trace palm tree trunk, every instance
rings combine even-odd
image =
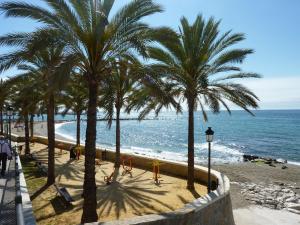
[[[194,190],[194,102],[193,100],[189,100],[188,103],[188,165],[187,184],[187,189],[192,190]]]
[[[96,212],[97,205],[95,175],[95,158],[96,154],[95,150],[96,134],[96,124],[97,108],[97,104],[98,86],[97,81],[90,78],[89,81],[89,98],[87,116],[86,140],[85,143],[85,169],[83,189],[83,195],[84,199],[83,206],[83,212],[81,220],[81,223],[85,223],[96,222],[98,219],[97,210]]]
[[[24,116],[25,130],[25,154],[27,154],[25,155],[30,154],[30,146],[29,131],[29,127],[28,112],[25,112]]]
[[[34,135],[34,115],[32,114],[30,114],[30,138],[32,139]]]
[[[3,108],[1,105],[0,112],[0,129],[1,129],[0,133],[3,134],[4,129],[3,128]]]
[[[48,100],[47,113],[47,119],[48,139],[48,176],[47,183],[48,185],[52,185],[55,181],[55,165],[54,161],[55,151],[55,131],[54,124],[55,126],[54,117],[54,94],[50,92]]]
[[[116,154],[115,163],[115,167],[118,168],[120,167],[120,107],[118,106],[116,106]]]
[[[76,144],[79,145],[80,145],[80,121],[81,113],[79,110],[77,113],[76,111],[77,121],[77,127],[76,140]]]

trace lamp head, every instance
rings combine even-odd
[[[210,143],[211,141],[212,143],[213,139],[214,131],[210,128],[212,127],[208,127],[208,128],[205,133],[206,135],[206,141]]]
[[[7,116],[12,116],[13,112],[13,108],[9,106],[8,106],[6,110],[7,112]]]

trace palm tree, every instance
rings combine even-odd
[[[1,79],[0,82],[0,133],[3,134],[3,114],[4,106],[6,105],[8,96],[9,94],[10,87],[9,82],[9,80],[5,80]]]
[[[9,34],[0,38],[0,44],[5,45],[19,47],[14,51],[4,55],[0,56],[0,72],[10,68],[13,66],[17,66],[19,70],[25,71],[24,74],[33,77],[34,85],[41,88],[45,91],[42,93],[47,109],[47,122],[48,144],[48,175],[47,184],[50,185],[55,182],[55,175],[54,154],[55,144],[54,111],[55,103],[54,99],[55,93],[65,82],[69,76],[69,74],[76,60],[71,54],[65,54],[64,49],[60,43],[56,42],[55,35],[50,37],[49,30],[39,30],[29,34],[25,33],[15,34]],[[24,118],[28,121],[28,116]],[[52,30],[51,32],[56,32]]]
[[[32,60],[28,61],[33,65],[31,66],[27,65],[24,69],[36,75],[36,85],[40,85],[40,87],[44,87],[45,92],[43,93],[43,97],[46,104],[47,112],[47,124],[48,146],[48,173],[47,184],[50,185],[55,182],[55,163],[54,159],[55,139],[55,122],[54,118],[55,112],[55,96],[57,91],[62,88],[61,85],[65,82],[61,82],[61,80],[66,80],[72,68],[73,61],[67,58],[63,53],[63,49],[59,47],[47,48],[36,53]]]
[[[120,132],[121,128],[120,123],[120,117],[121,109],[129,105],[130,94],[133,92],[138,80],[136,73],[140,64],[137,59],[133,58],[132,57],[130,61],[126,59],[117,58],[112,64],[112,68],[111,75],[106,77],[106,79],[100,91],[100,95],[99,106],[103,108],[106,113],[105,117],[108,121],[108,127],[111,128],[112,122],[115,113],[116,129],[116,150],[115,167],[118,168],[120,167]]]
[[[61,92],[60,97],[60,103],[64,104],[65,109],[62,114],[65,115],[71,110],[72,111],[76,114],[76,119],[77,123],[76,130],[76,145],[80,145],[80,131],[81,115],[87,108],[88,92],[86,82],[83,76],[79,74],[73,73],[68,84],[65,89]]]
[[[21,17],[27,17],[43,23],[55,31],[50,33],[53,37],[54,33],[59,36],[59,42],[63,42],[66,50],[70,53],[76,55],[80,62],[77,69],[85,76],[88,82],[89,96],[87,115],[87,123],[85,149],[85,169],[83,198],[84,196],[82,223],[93,222],[97,221],[98,217],[96,210],[96,205],[95,160],[96,124],[97,102],[99,83],[105,74],[108,74],[110,70],[109,62],[117,56],[121,56],[125,52],[137,51],[141,55],[146,56],[146,50],[145,45],[149,43],[153,38],[154,34],[168,33],[169,29],[162,28],[155,30],[150,29],[148,25],[140,21],[145,17],[162,11],[161,7],[150,0],[136,0],[132,1],[123,7],[113,16],[109,15],[114,4],[114,0],[53,0],[49,1],[43,0],[50,6],[47,9],[25,3],[15,2],[10,2],[1,4],[0,8],[6,16]]]
[[[180,102],[186,102],[188,110],[188,162],[187,189],[194,190],[194,112],[198,107],[201,109],[204,120],[207,121],[207,115],[205,109],[206,106],[214,113],[218,113],[221,105],[230,113],[229,107],[225,99],[242,108],[251,114],[249,107],[257,108],[257,96],[244,86],[233,82],[236,78],[258,78],[259,74],[242,72],[238,64],[242,63],[247,56],[254,51],[250,49],[240,49],[232,47],[246,38],[240,33],[233,33],[229,31],[221,35],[219,28],[220,21],[216,21],[211,17],[207,22],[200,14],[191,25],[184,16],[181,20],[181,27],[178,35],[174,32],[173,38],[167,39],[161,39],[160,42],[163,48],[156,46],[149,48],[149,54],[156,62],[151,66],[155,74],[161,74],[161,79],[169,85],[174,85],[176,97],[179,97]]]
[[[19,120],[24,120],[25,130],[24,128],[25,134],[25,154],[30,154],[30,147],[29,142],[30,144],[29,131],[29,122],[28,118],[29,112],[29,106],[31,103],[30,101],[32,93],[32,81],[33,81],[31,77],[22,74],[21,76],[18,76],[10,79],[11,87],[11,94],[10,99],[11,103],[13,106],[13,108],[18,110],[20,116]]]

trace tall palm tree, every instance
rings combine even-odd
[[[11,94],[10,99],[11,103],[13,106],[13,108],[19,111],[20,119],[19,117],[20,120],[24,119],[25,143],[25,154],[30,154],[30,147],[29,142],[30,144],[29,131],[29,122],[28,118],[29,114],[29,106],[31,103],[31,97],[33,88],[32,83],[32,78],[26,74],[27,75],[23,74],[20,76],[18,76],[10,79],[11,87]]]
[[[62,88],[61,85],[65,82],[61,82],[61,80],[66,80],[72,68],[72,60],[68,59],[64,56],[63,49],[59,47],[47,48],[36,53],[33,58],[28,61],[32,64],[30,66],[28,65],[22,68],[35,75],[35,79],[36,85],[40,85],[40,87],[44,87],[45,92],[43,93],[43,97],[46,104],[47,112],[47,124],[48,146],[48,171],[47,184],[50,185],[55,182],[55,163],[54,159],[55,139],[55,122],[54,118],[55,112],[55,96],[58,90]]]
[[[88,83],[89,95],[89,100],[87,114],[87,123],[85,149],[85,169],[83,198],[84,196],[82,223],[92,222],[97,221],[98,217],[96,210],[96,205],[95,160],[96,124],[97,100],[99,83],[105,74],[109,73],[110,69],[109,62],[117,56],[121,55],[125,52],[134,50],[146,57],[145,45],[152,40],[154,34],[168,33],[169,29],[162,28],[154,31],[146,24],[140,21],[145,17],[162,11],[161,7],[150,0],[134,0],[123,7],[114,15],[109,15],[114,4],[114,0],[43,0],[49,5],[48,9],[30,4],[19,2],[8,2],[1,4],[0,9],[7,16],[31,18],[42,23],[54,30],[55,34],[59,36],[59,41],[64,43],[65,48],[69,53],[76,54],[80,62],[78,68],[86,77]]]
[[[80,74],[73,73],[68,84],[65,89],[61,92],[60,96],[60,100],[59,102],[64,105],[65,108],[62,114],[65,115],[71,110],[72,111],[76,114],[76,120],[77,124],[76,129],[76,144],[80,146],[80,132],[81,116],[83,112],[87,109],[88,93],[88,91],[86,81],[82,75]]]
[[[6,105],[8,96],[10,92],[9,93],[10,87],[9,80],[5,80],[1,79],[0,82],[0,132],[2,135],[4,130],[3,127],[3,116],[4,106]]]
[[[116,150],[115,167],[118,168],[120,167],[120,132],[121,128],[120,121],[120,117],[121,109],[129,105],[130,94],[133,92],[136,85],[138,81],[138,78],[136,74],[140,64],[136,58],[131,57],[131,60],[124,59],[118,58],[112,62],[111,67],[111,75],[107,76],[102,87],[100,91],[100,95],[99,106],[105,110],[105,117],[108,121],[108,127],[111,128],[112,123],[115,113],[116,129]]]
[[[34,77],[33,81],[36,86],[41,87],[44,91],[42,94],[47,110],[47,123],[48,145],[48,173],[47,184],[50,185],[55,182],[55,172],[54,157],[55,141],[54,110],[55,104],[54,97],[56,92],[65,82],[68,77],[73,65],[76,61],[72,54],[66,54],[63,50],[62,44],[58,43],[54,37],[50,36],[49,30],[39,30],[29,34],[25,33],[15,34],[9,34],[0,38],[0,44],[17,47],[17,49],[4,55],[0,56],[0,72],[10,68],[13,66],[17,66],[19,70],[24,71],[24,74]],[[28,116],[24,118],[27,120]]]
[[[160,42],[163,48],[156,46],[149,48],[149,54],[156,62],[151,66],[156,74],[161,74],[161,79],[170,85],[174,85],[175,91],[179,98],[180,102],[186,102],[188,110],[188,162],[187,189],[194,190],[194,112],[198,107],[201,109],[205,122],[207,119],[207,115],[205,109],[207,107],[217,114],[220,110],[221,105],[230,113],[229,106],[225,100],[229,101],[242,108],[251,114],[249,107],[257,108],[257,96],[244,86],[233,81],[238,78],[258,78],[259,74],[242,72],[239,66],[249,54],[254,52],[250,49],[244,49],[234,48],[234,45],[245,39],[244,35],[239,33],[233,33],[229,31],[223,34],[220,34],[219,26],[220,22],[212,18],[206,21],[200,14],[191,25],[184,16],[181,20],[181,25],[178,36],[175,32],[171,39],[161,39]]]

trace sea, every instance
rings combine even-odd
[[[211,150],[213,164],[234,163],[242,162],[244,154],[248,154],[279,159],[286,159],[290,163],[300,165],[300,110],[256,110],[253,116],[244,111],[232,111],[231,115],[224,111],[218,114],[208,113],[208,122],[204,122],[201,112],[195,112],[195,164],[207,164],[208,146],[205,137],[205,130],[210,126],[214,131],[214,139]],[[187,112],[180,114],[173,112],[161,112],[157,118],[154,114],[147,115],[147,120],[139,121],[133,119],[139,115],[135,114],[122,114],[121,117],[134,120],[121,120],[121,152],[175,161],[187,162],[188,124],[188,117]],[[106,121],[97,121],[97,137],[96,142],[98,147],[115,150],[115,122],[109,130]],[[56,133],[68,139],[75,140],[76,136],[76,121],[56,125]],[[83,114],[81,124],[81,140],[83,144],[85,140],[86,122],[86,116]],[[68,115],[63,119],[74,119],[74,116]],[[98,118],[104,118],[103,113],[98,113]],[[60,115],[55,119],[61,119]]]

